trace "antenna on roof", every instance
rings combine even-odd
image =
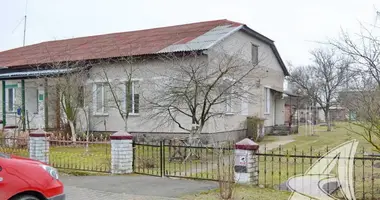
[[[28,0],[26,0],[25,12],[24,19],[24,29],[23,42],[23,46],[25,46],[26,38],[26,30],[27,16],[27,10]]]

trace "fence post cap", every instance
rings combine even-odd
[[[259,145],[250,139],[248,138],[246,138],[236,143],[235,146],[236,149],[247,150],[257,150],[259,149]]]
[[[6,125],[6,127],[5,125],[3,129],[16,129],[19,127],[16,125]]]
[[[114,133],[110,136],[111,141],[112,140],[132,140],[133,138],[133,136],[126,131],[118,131]]]
[[[29,134],[30,137],[46,137],[50,136],[50,133],[47,132],[41,129],[38,129],[34,131]]]

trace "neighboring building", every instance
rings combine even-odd
[[[59,73],[68,73],[64,70],[59,71],[42,68],[50,63],[84,60],[95,60],[119,57],[138,56],[146,56],[148,61],[136,67],[138,71],[133,74],[134,88],[133,108],[128,121],[129,132],[142,133],[158,132],[163,133],[179,133],[184,131],[177,127],[155,128],[154,119],[149,122],[143,119],[148,115],[139,106],[143,107],[143,100],[138,98],[139,92],[148,92],[153,89],[146,84],[148,79],[155,78],[154,71],[170,71],[164,63],[153,56],[176,52],[197,52],[199,58],[206,62],[212,60],[221,47],[231,55],[237,50],[241,50],[241,59],[249,60],[262,58],[267,74],[258,81],[257,87],[252,90],[257,98],[257,102],[248,104],[243,102],[233,106],[244,109],[238,112],[232,112],[211,121],[203,131],[207,133],[224,132],[244,129],[244,124],[247,116],[254,115],[265,118],[265,127],[285,124],[285,101],[283,97],[283,86],[284,78],[289,74],[275,46],[273,41],[242,24],[225,20],[216,20],[182,25],[135,31],[85,37],[45,42],[0,52],[0,78],[3,82],[2,99],[2,111],[3,121],[8,125],[19,125],[22,120],[18,115],[24,115],[30,122],[30,129],[41,127],[58,128],[63,125],[60,119],[60,103],[47,103],[47,96],[50,102],[56,98],[54,87],[54,79],[40,79],[41,74],[54,76]],[[84,102],[84,107],[92,105],[93,111],[90,116],[90,131],[116,131],[124,129],[124,123],[115,109],[104,110],[106,94],[101,80],[94,78],[103,69],[107,68],[107,74],[112,79],[123,79],[119,63],[112,63],[107,66],[101,65],[92,65],[89,71],[87,88],[92,88],[98,92],[94,92],[93,102]],[[29,114],[23,114],[25,110]]]

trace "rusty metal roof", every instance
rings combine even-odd
[[[206,40],[215,41],[216,37],[220,37],[228,30],[242,25],[242,24],[226,20],[217,20],[165,27],[143,30],[84,37],[62,40],[44,42],[36,44],[0,52],[0,67],[13,67],[58,62],[97,59],[139,55],[152,54],[163,52],[195,50],[199,49],[208,44]],[[224,32],[216,28],[221,27]]]
[[[30,66],[42,64],[58,62],[88,60],[131,56],[175,52],[202,50],[208,49],[224,38],[239,30],[243,30],[255,37],[269,44],[272,48],[286,76],[288,73],[274,45],[272,40],[254,31],[243,24],[223,19],[219,20],[209,21],[187,24],[135,31],[116,33],[69,39],[53,41],[49,41],[0,52],[0,67],[12,68]]]

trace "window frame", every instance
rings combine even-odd
[[[16,99],[16,88],[12,87],[8,88],[6,88],[6,112],[9,113],[15,113],[16,111],[15,107]],[[9,96],[9,90],[12,90],[12,103],[13,107],[11,111],[9,108],[10,106],[9,101],[10,103]]]
[[[227,90],[229,91],[225,91],[224,96],[225,100],[224,105],[224,113],[227,115],[232,115],[233,113],[233,97],[232,99],[233,91],[233,87],[231,87]],[[233,79],[227,77],[223,77],[223,80],[224,82],[233,81]],[[227,86],[230,84],[226,84]]]
[[[136,82],[138,87],[139,87],[141,79],[133,79],[129,81],[128,81],[124,81],[124,85],[123,104],[123,111],[129,115],[140,115],[140,94],[138,94],[139,96],[137,104],[137,106],[138,104],[137,113],[135,108],[136,104],[135,100],[136,100],[135,94],[136,88]],[[128,113],[127,97],[127,90],[128,84],[130,81],[131,85],[131,112],[129,112]]]
[[[108,115],[108,112],[105,112],[105,107],[106,109],[105,103],[106,99],[105,92],[105,87],[107,83],[105,82],[94,82],[93,85],[93,91],[94,89],[93,96],[93,103],[94,115],[99,116],[104,116]],[[97,103],[98,98],[98,85],[101,85],[102,104],[102,107],[101,112],[98,112],[98,106],[97,108],[98,102]]]
[[[251,43],[251,62],[254,64],[258,64],[259,60],[258,55],[259,55],[258,51],[259,53],[259,46],[255,44]],[[255,53],[254,51],[255,49]]]
[[[268,114],[266,115],[270,114],[271,104],[271,94],[270,90],[272,90],[268,87],[264,87],[264,102],[265,100],[264,106],[265,104],[264,114]]]

